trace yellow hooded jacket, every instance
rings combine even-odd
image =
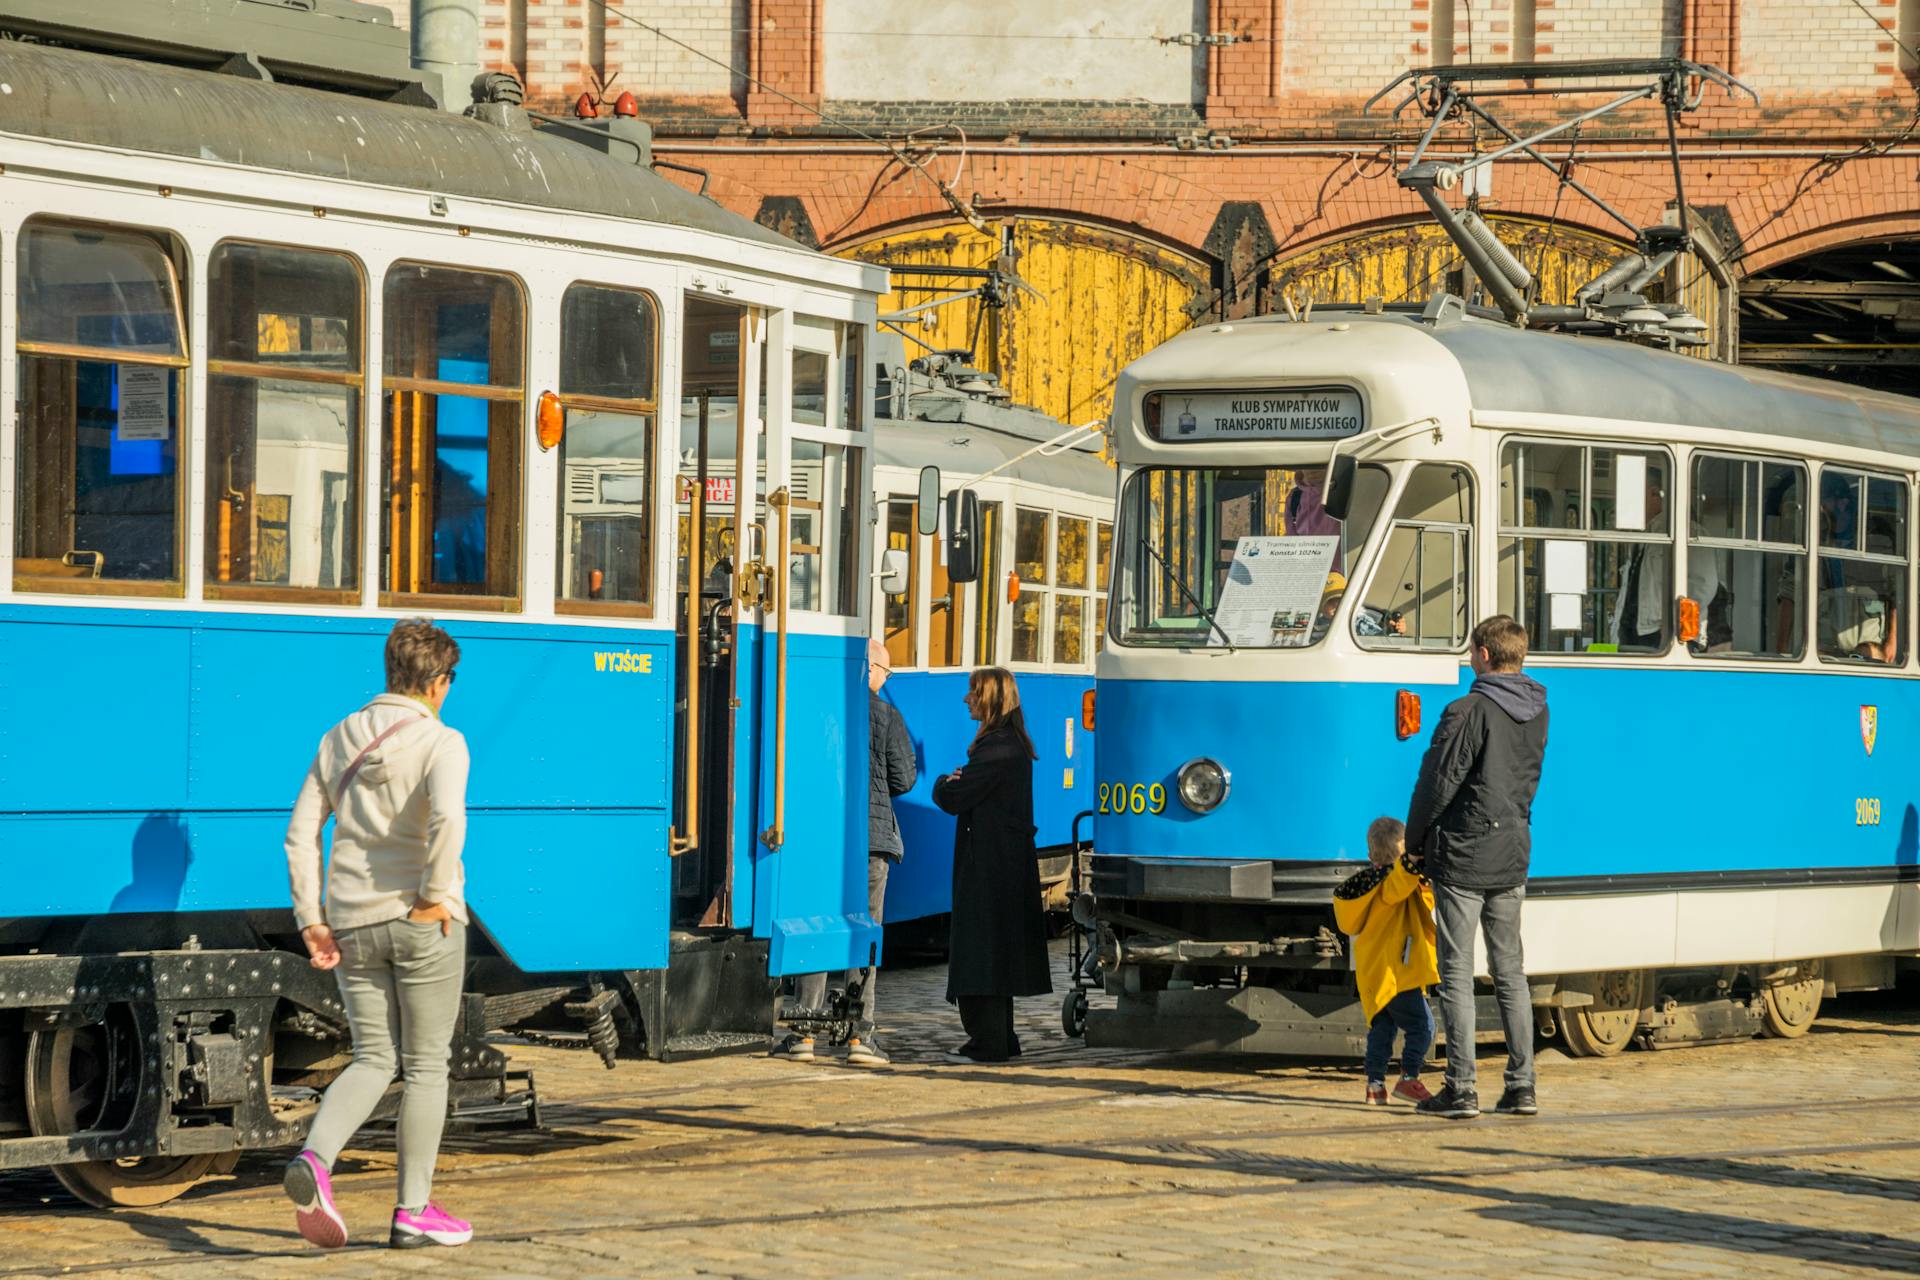
[[[1336,920],[1341,930],[1354,938],[1354,962],[1363,1011],[1368,1022],[1400,992],[1434,985],[1438,982],[1432,888],[1404,855],[1385,866],[1369,865],[1343,882],[1334,892]]]

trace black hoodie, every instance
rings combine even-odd
[[[1424,857],[1426,873],[1435,883],[1486,891],[1509,889],[1526,883],[1531,850],[1530,817],[1545,752],[1549,719],[1544,686],[1522,673],[1489,673],[1478,678],[1468,694],[1446,707],[1423,761],[1406,822],[1406,849]]]

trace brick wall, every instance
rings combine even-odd
[[[1892,41],[1877,26],[1876,19],[1893,24],[1899,11],[1895,0],[1862,0],[1874,16],[1863,13],[1853,0],[1740,0],[1739,73],[1764,99],[1817,92],[1871,94],[1890,88],[1898,60]]]
[[[1282,92],[1313,94],[1371,94],[1403,70],[1426,61],[1424,54],[1416,54],[1416,12],[1409,0],[1294,0],[1286,6],[1285,27],[1282,37]]]
[[[1537,0],[1534,16],[1538,57],[1542,60],[1579,60],[1676,56],[1679,52],[1684,14],[1683,0]]]

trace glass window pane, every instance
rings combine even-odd
[[[1864,477],[1857,473],[1843,471],[1833,468],[1823,468],[1820,477],[1820,505],[1818,521],[1818,537],[1821,546],[1841,550],[1859,550]]]
[[[658,312],[652,296],[640,291],[575,284],[568,289],[562,301],[560,394],[652,401],[656,396]]]
[[[1109,522],[1102,521],[1097,524],[1096,542],[1097,546],[1097,586],[1102,592],[1109,588],[1112,556],[1113,528]]]
[[[177,356],[186,354],[180,330],[180,301],[169,240],[153,233],[95,225],[28,223],[18,239],[18,342],[90,346],[110,350]]]
[[[1419,520],[1446,526],[1471,523],[1473,507],[1472,480],[1463,467],[1424,463],[1408,479],[1380,563],[1353,618],[1353,631],[1362,647],[1451,650],[1464,643],[1472,601],[1468,583],[1466,533],[1453,527],[1430,527]]]
[[[1014,571],[1023,583],[1045,584],[1049,581],[1047,569],[1047,554],[1048,528],[1050,517],[1048,513],[1020,508],[1016,508]]]
[[[841,403],[839,420],[833,425],[847,430],[858,431],[865,429],[867,415],[862,411],[863,401],[861,395],[863,350],[863,331],[860,325],[848,323],[840,326],[841,378]]]
[[[856,608],[856,575],[859,450],[796,439],[792,444],[790,479],[791,562],[790,575],[792,608],[852,615]]]
[[[909,557],[906,590],[883,596],[883,639],[894,667],[913,666],[916,659],[913,629],[915,615],[913,591],[913,554],[915,547],[915,501],[908,495],[892,495],[885,508],[887,550],[905,553]],[[939,631],[937,618],[934,632]]]
[[[1757,463],[1713,456],[1699,456],[1694,459],[1692,501],[1690,513],[1690,537],[1740,541],[1751,537],[1747,520],[1748,495],[1757,481]]]
[[[1499,608],[1515,616],[1528,629],[1530,649],[1537,652],[1648,653],[1664,651],[1671,624],[1671,550],[1667,544],[1602,540],[1522,538],[1501,541],[1499,572]]]
[[[979,543],[981,554],[980,575],[972,588],[979,603],[974,640],[974,666],[990,666],[999,664],[998,623],[1005,588],[1000,561],[1001,505],[996,502],[983,502],[981,506],[981,533]]]
[[[1045,598],[1044,593],[1023,589],[1012,605],[1012,661],[1036,663],[1045,661],[1042,645],[1044,637],[1043,618]]]
[[[1868,553],[1906,557],[1907,553],[1907,489],[1902,481],[1871,476],[1867,482],[1867,499],[1865,529],[1865,549]]]
[[[1062,594],[1054,598],[1054,641],[1052,661],[1057,665],[1068,666],[1084,665],[1087,659],[1085,644],[1088,597]]]
[[[154,366],[65,358],[23,357],[19,362],[15,558],[15,585],[41,587],[75,579],[158,582],[180,582],[178,542],[183,476],[180,460],[182,371]]]
[[[811,351],[795,350],[792,361],[792,420],[797,423],[821,426],[826,425],[828,373],[829,361],[827,354]]]
[[[522,303],[518,282],[509,277],[403,262],[388,272],[383,291],[386,363],[383,411],[384,590],[399,593],[438,593],[512,599],[519,592],[521,471],[525,432],[523,402],[518,395],[466,395],[409,387],[410,380],[517,389],[521,371]]]
[[[1805,470],[1797,465],[1765,462],[1760,465],[1761,501],[1759,513],[1759,539],[1766,542],[1802,547],[1806,544],[1806,494],[1807,480]]]
[[[1902,661],[1904,640],[1900,626],[1906,590],[1906,566],[1825,556],[1821,560],[1816,619],[1819,652],[1823,658],[1890,664]]]
[[[1089,522],[1083,519],[1061,516],[1056,520],[1057,534],[1056,559],[1057,586],[1084,589],[1088,586]]]
[[[1108,599],[1107,595],[1100,595],[1095,598],[1092,621],[1094,642],[1094,651],[1096,655],[1104,650]]]
[[[1407,521],[1470,524],[1473,518],[1471,478],[1463,467],[1427,464],[1415,468],[1396,506],[1394,518],[1398,521]]]
[[[1584,486],[1585,451],[1582,446],[1523,442],[1515,442],[1505,445],[1501,477],[1501,524],[1511,528],[1578,529],[1582,527],[1582,493]]]
[[[362,360],[362,287],[360,271],[351,258],[334,253],[231,242],[217,246],[209,262],[208,356],[215,360],[273,364],[302,369],[349,373],[359,370]]]
[[[1668,502],[1669,498],[1668,462],[1664,454],[1594,447],[1590,452],[1592,482],[1590,529],[1658,533],[1669,532]]]

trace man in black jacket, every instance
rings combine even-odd
[[[868,876],[870,914],[876,924],[881,924],[888,872],[903,857],[903,845],[892,800],[912,789],[917,777],[915,752],[902,715],[879,691],[891,674],[891,660],[884,643],[872,638],[868,643],[869,717],[870,734]],[[890,1060],[873,1033],[877,970],[871,967],[846,971],[848,990],[857,978],[862,981],[862,1007],[847,1049],[849,1065],[882,1066]],[[825,1004],[827,974],[810,974],[795,980],[795,1000],[803,1008],[816,1009]],[[774,1054],[803,1062],[815,1058],[814,1039],[807,1034],[788,1034]]]
[[[1484,932],[1508,1053],[1504,1090],[1496,1109],[1511,1114],[1536,1115],[1532,1011],[1521,946],[1521,913],[1530,856],[1530,818],[1547,741],[1548,719],[1545,688],[1521,672],[1528,644],[1525,629],[1511,616],[1497,615],[1481,622],[1470,636],[1470,660],[1476,679],[1468,694],[1447,706],[1424,758],[1406,822],[1406,849],[1420,859],[1434,887],[1441,1012],[1447,1040],[1444,1088],[1417,1108],[1422,1112],[1461,1120],[1479,1115],[1475,1078],[1474,946],[1476,927]]]

